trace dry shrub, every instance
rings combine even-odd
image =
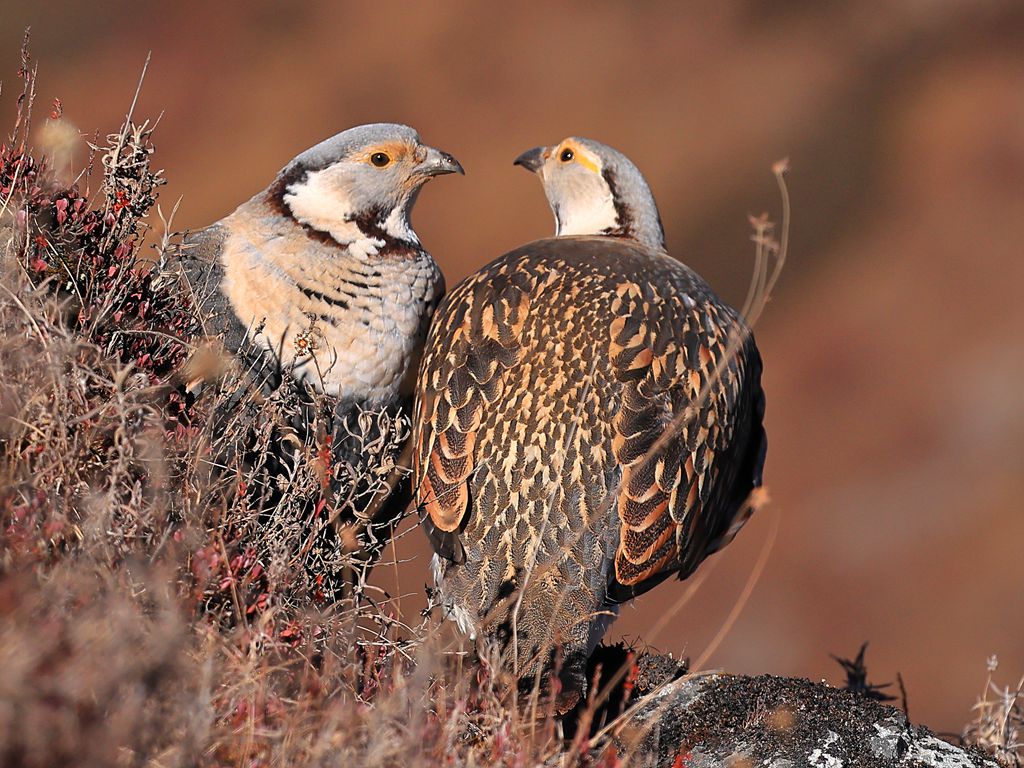
[[[186,667],[186,625],[164,582],[129,568],[117,576],[75,565],[53,568],[42,583],[29,573],[6,575],[0,583],[0,662],[5,672],[0,678],[0,763],[7,766],[43,766],[137,764],[141,755],[157,755],[171,747],[180,734],[165,729],[165,723],[178,724],[182,714],[196,711],[190,701],[192,692],[180,682]],[[145,600],[133,595],[131,588],[145,591]]]
[[[963,734],[964,741],[979,747],[989,753],[1003,765],[1014,768],[1020,768],[1024,763],[1024,676],[1014,688],[1008,685],[1001,687],[992,679],[998,667],[998,659],[993,655],[987,662],[988,674],[983,692],[974,707],[974,720],[967,725]]]
[[[394,475],[397,454],[408,433],[408,418],[394,410],[338,413],[334,403],[291,381],[273,391],[259,388],[236,366],[195,390],[179,372],[202,345],[201,319],[174,266],[175,239],[150,224],[162,173],[151,168],[153,126],[127,117],[121,129],[93,149],[87,168],[72,184],[57,179],[28,144],[35,72],[24,52],[18,117],[10,138],[0,148],[0,667],[0,761],[4,766],[197,765],[531,765],[559,757],[567,764],[589,764],[580,741],[565,754],[550,707],[535,696],[524,703],[494,657],[481,664],[443,642],[433,616],[412,627],[401,622],[388,597],[367,587],[364,573],[387,541],[394,523],[366,511]]]

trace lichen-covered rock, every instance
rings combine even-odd
[[[920,726],[911,725],[902,711],[858,695],[805,680],[767,676],[751,677],[711,674],[674,680],[637,702],[632,713],[613,732],[610,746],[625,765],[685,768],[708,768],[721,766],[843,768],[868,766],[880,768],[907,768],[923,766],[942,768],[998,768],[997,764],[979,751],[950,744]]]

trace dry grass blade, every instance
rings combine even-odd
[[[973,721],[968,724],[963,733],[964,741],[977,746],[989,753],[1003,765],[1014,768],[1024,765],[1024,676],[1019,681],[1015,687],[1007,686],[1001,687],[994,682],[993,675],[999,667],[998,659],[993,656],[988,660],[985,686],[979,699],[973,708],[975,714]]]

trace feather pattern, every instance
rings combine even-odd
[[[462,615],[486,624],[510,588],[527,591],[519,632],[538,634],[540,624],[573,646],[589,643],[587,622],[579,621],[646,590],[671,574],[688,575],[706,556],[724,544],[751,489],[759,484],[765,449],[760,359],[750,331],[693,271],[668,256],[625,239],[582,236],[535,241],[500,258],[457,286],[438,310],[419,373],[414,441],[415,479],[428,533],[438,553],[443,600]]]

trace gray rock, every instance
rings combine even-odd
[[[635,702],[631,713],[612,731],[611,742],[624,764],[632,766],[681,766],[696,768],[718,766],[844,768],[867,766],[882,768],[998,768],[998,764],[976,749],[947,743],[923,727],[911,725],[901,711],[865,697],[805,680],[769,676],[749,677],[711,674],[677,679]]]

